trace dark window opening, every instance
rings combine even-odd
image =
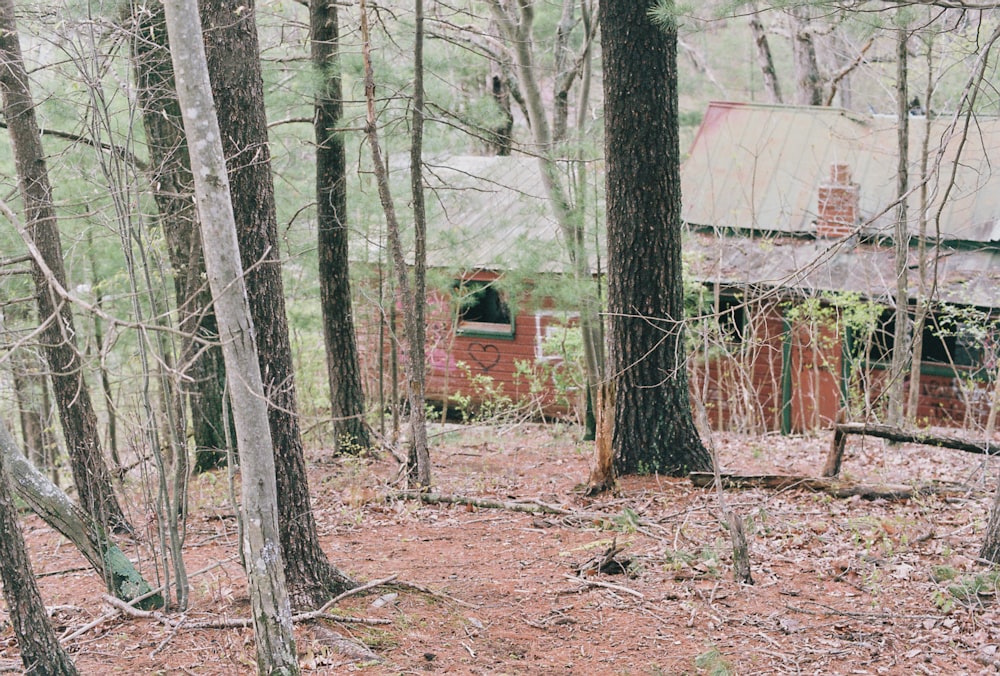
[[[722,337],[729,343],[741,343],[745,340],[746,326],[746,311],[745,302],[741,295],[720,295],[717,309],[718,323]]]
[[[977,332],[960,324],[953,324],[930,315],[925,320],[922,335],[921,361],[925,363],[944,364],[959,366],[979,366],[983,358],[983,347],[977,336]],[[882,314],[877,323],[869,352],[869,359],[876,362],[887,362],[891,361],[895,335],[895,310],[887,309]]]
[[[479,281],[455,282],[454,288],[458,302],[458,328],[460,332],[480,332],[513,334],[513,325],[510,309],[502,294],[491,282]]]

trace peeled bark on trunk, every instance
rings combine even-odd
[[[243,552],[247,570],[255,635],[257,642],[257,667],[260,674],[299,674],[299,670],[278,532],[278,496],[271,436],[267,423],[267,404],[255,340],[255,328],[248,301],[220,131],[215,113],[196,0],[168,0],[165,4],[167,28],[175,48],[172,55],[187,139],[195,150],[191,157],[202,235],[205,244],[206,268],[215,300],[237,433],[242,482]]]
[[[267,416],[274,449],[282,552],[288,589],[296,607],[316,606],[356,584],[329,562],[320,545],[310,497],[299,418],[281,269],[274,188],[271,172],[258,40],[253,4],[238,0],[203,0],[202,7],[206,55],[226,161],[235,219],[251,314],[256,331],[258,356],[267,404]]]
[[[147,595],[151,588],[117,545],[110,540],[105,529],[77,505],[24,457],[6,427],[0,424],[0,454],[9,474],[16,494],[41,518],[51,527],[70,540],[103,579],[109,592],[118,598],[128,601]],[[139,608],[159,607],[163,605],[162,597],[156,593],[140,603]]]
[[[310,23],[313,66],[320,79],[315,101],[316,173],[318,247],[321,307],[322,311],[335,449],[340,452],[357,453],[371,446],[371,434],[365,419],[365,403],[353,315],[349,274],[346,174],[346,158],[343,134],[337,130],[343,115],[343,99],[339,52],[339,28],[337,6],[332,0],[310,0]]]
[[[67,288],[60,238],[43,149],[19,42],[12,0],[1,0],[0,5],[0,82],[5,116],[10,135],[20,191],[26,214],[25,236],[40,258],[33,258],[33,273],[40,320],[44,326],[41,339],[49,368],[74,480],[82,506],[98,521],[116,530],[131,530],[112,487],[111,477],[101,450],[96,416],[83,375],[83,364],[75,343],[76,332],[70,307],[60,292]]]
[[[618,474],[664,474],[674,476],[712,469],[712,458],[698,436],[691,409],[684,339],[684,308],[681,253],[680,170],[677,87],[677,25],[656,25],[648,14],[652,3],[633,0],[606,0],[600,5],[603,37],[608,248],[608,311],[610,318],[610,372],[616,380],[613,447]]]
[[[70,676],[78,673],[68,654],[61,646],[50,622],[33,573],[22,532],[17,520],[17,513],[10,491],[4,454],[0,452],[0,580],[17,640],[26,674],[34,676]]]

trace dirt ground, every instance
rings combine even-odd
[[[956,484],[949,493],[903,500],[843,499],[799,489],[725,491],[726,505],[743,516],[748,536],[753,586],[733,582],[729,536],[722,524],[718,493],[672,478],[625,478],[618,494],[587,500],[580,491],[591,459],[574,426],[521,426],[515,429],[433,427],[435,490],[444,495],[559,507],[567,513],[543,514],[451,504],[433,505],[391,496],[396,464],[389,454],[377,459],[335,458],[324,452],[310,452],[310,481],[322,542],[331,560],[362,583],[394,577],[402,586],[381,585],[337,603],[329,612],[342,618],[297,624],[296,637],[303,672],[323,674],[967,674],[996,673],[1000,667],[1000,615],[996,601],[997,576],[977,561],[997,473],[996,461],[966,453],[850,437],[842,475],[869,484],[946,482]],[[236,557],[236,526],[227,502],[225,474],[195,479],[184,563],[191,577],[191,603],[186,613],[167,613],[171,626],[154,618],[124,617],[101,599],[102,585],[71,546],[33,516],[25,517],[25,533],[43,597],[82,674],[247,674],[256,672],[251,629],[196,628],[200,623],[248,617],[246,581]],[[725,471],[818,474],[829,444],[829,434],[803,438],[719,436],[714,440]],[[4,606],[0,605],[0,670],[19,671],[18,651]],[[150,577],[155,576],[149,555],[136,545],[129,550]]]

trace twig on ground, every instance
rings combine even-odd
[[[409,589],[435,597],[441,598],[461,606],[469,608],[479,608],[479,606],[461,600],[442,592],[436,591],[424,586],[418,584],[406,582],[400,582],[396,581],[387,586],[403,589]]]
[[[156,654],[160,652],[176,635],[187,619],[186,615],[182,615],[173,628],[168,634],[166,638],[158,644],[156,648],[149,655],[150,659],[155,658]]]
[[[634,596],[642,600],[645,598],[642,593],[624,586],[600,581],[582,578],[574,575],[564,574],[565,578],[579,583],[587,587],[591,586],[605,588],[629,594]]]
[[[311,612],[321,615],[331,607],[344,599],[364,592],[376,587],[384,585],[395,580],[399,575],[395,574],[379,580],[375,580],[346,591],[328,601],[318,609]],[[301,616],[305,622],[309,617],[302,617],[311,613],[305,613]]]

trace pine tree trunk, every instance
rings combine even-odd
[[[320,291],[335,447],[338,451],[356,453],[371,446],[370,431],[365,420],[365,404],[353,316],[349,273],[346,177],[346,160],[343,134],[336,130],[343,117],[342,86],[340,68],[338,14],[336,4],[331,0],[310,0],[311,45],[313,65],[320,78],[315,104],[317,218]]]
[[[649,15],[651,1],[607,0],[601,3],[602,48],[604,53],[605,133],[607,171],[608,301],[610,320],[610,372],[617,379],[613,435],[616,470],[620,474],[657,473],[675,476],[711,469],[711,459],[696,430],[690,406],[685,355],[681,244],[679,148],[677,88],[676,25],[655,25]]]
[[[281,271],[273,181],[270,171],[270,159],[254,6],[240,0],[205,0],[201,3],[207,61],[228,169],[234,214],[251,313],[256,331],[258,354],[268,407],[267,411],[275,458],[281,540],[286,580],[294,606],[316,606],[355,584],[328,561],[319,544],[315,520],[311,506],[299,420]]]
[[[67,287],[60,239],[41,139],[19,44],[13,4],[10,0],[1,0],[0,5],[0,86],[3,96],[4,113],[11,138],[20,192],[25,206],[27,235],[38,256],[33,259],[33,273],[40,320],[44,326],[40,335],[49,368],[74,480],[81,504],[98,521],[116,530],[131,530],[113,490],[110,475],[101,450],[96,416],[83,375],[83,364],[75,343],[76,332],[70,306],[56,291]]]

